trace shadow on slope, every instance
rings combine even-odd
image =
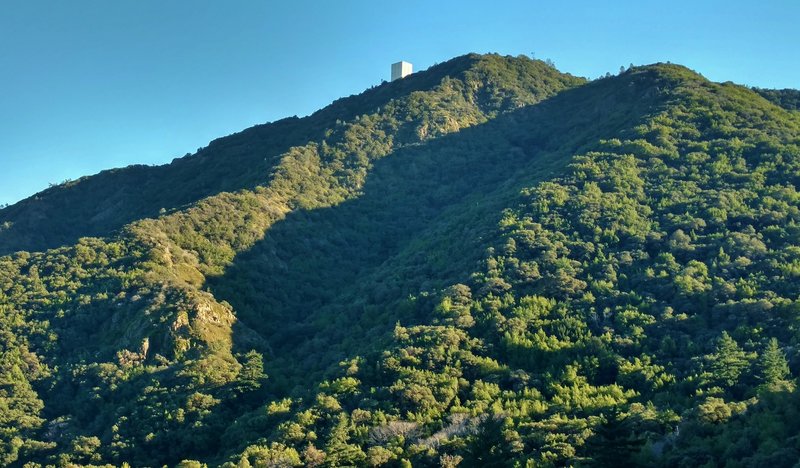
[[[406,323],[425,320],[409,297],[423,297],[449,284],[467,281],[490,242],[504,207],[509,206],[521,188],[550,178],[564,168],[572,154],[590,149],[602,138],[616,138],[654,112],[665,95],[657,86],[663,77],[648,68],[615,78],[598,81],[563,92],[548,100],[426,144],[399,150],[374,164],[360,197],[330,208],[293,212],[269,229],[262,240],[247,252],[239,254],[223,276],[210,279],[207,284],[215,296],[231,303],[239,319],[267,339],[267,369],[276,393],[301,391],[337,362],[372,348],[401,318]]]

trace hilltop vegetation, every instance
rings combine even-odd
[[[214,142],[199,153],[160,168],[131,168],[58,187],[1,212],[8,226],[0,235],[3,251],[73,245],[0,257],[1,344],[0,453],[2,464],[154,465],[202,462],[232,466],[456,466],[664,465],[792,466],[800,456],[795,376],[799,373],[797,279],[800,274],[800,116],[741,86],[713,83],[675,64],[635,67],[617,76],[586,83],[530,59],[469,55],[335,103],[311,116],[260,126]],[[146,186],[142,200],[126,198],[127,189]],[[74,214],[78,221],[62,230],[55,227]],[[92,207],[98,193],[111,204]]]
[[[777,105],[789,110],[793,110],[795,111],[800,110],[800,90],[790,89],[783,89],[779,90],[775,89],[766,89],[754,88],[755,91],[765,98]]]

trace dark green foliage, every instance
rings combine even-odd
[[[800,90],[792,89],[783,89],[779,90],[775,89],[768,89],[754,88],[755,91],[765,98],[779,106],[789,110],[797,111],[800,110]]]
[[[216,141],[196,154],[160,168],[133,168],[99,175],[50,190],[0,213],[0,252],[71,244],[57,249],[0,257],[0,463],[267,466],[608,466],[793,465],[800,455],[800,406],[794,380],[798,367],[798,281],[800,266],[800,118],[740,86],[712,83],[682,67],[662,64],[632,69],[588,84],[527,58],[470,55],[339,101],[309,117],[260,126]]]
[[[621,467],[636,466],[634,457],[640,450],[645,441],[640,434],[636,433],[637,428],[631,424],[629,417],[622,416],[618,409],[613,408],[606,414],[601,417],[602,422],[596,427],[594,435],[586,442],[585,450],[588,456],[587,465],[606,467],[612,466]]]
[[[524,448],[519,436],[510,426],[510,420],[492,415],[488,415],[478,427],[477,431],[468,444],[466,448],[463,461],[466,466],[497,467],[508,467]]]

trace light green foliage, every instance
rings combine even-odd
[[[778,384],[786,379],[790,374],[790,370],[785,355],[781,349],[776,338],[771,338],[758,360],[759,379],[765,384],[770,386]]]

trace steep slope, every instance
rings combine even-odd
[[[105,239],[83,238],[71,247],[0,257],[0,332],[4,337],[0,359],[0,452],[3,463],[120,464],[151,466],[191,459],[232,466],[355,465],[482,466],[608,464],[683,466],[735,464],[790,466],[800,456],[798,419],[792,417],[798,364],[797,277],[799,254],[800,115],[776,106],[745,87],[711,82],[674,64],[647,66],[582,85],[534,60],[469,55],[441,65],[442,74],[419,74],[420,84],[386,85],[321,111],[335,123],[274,156],[267,168],[236,191],[215,193],[157,218],[134,221]],[[384,105],[360,107],[371,94]],[[350,116],[336,124],[331,115]]]
[[[401,271],[414,259],[401,259],[344,295],[339,309],[322,304],[291,344],[291,365],[325,354],[340,339],[364,340],[380,331],[371,320],[373,313],[383,322],[399,320],[390,338],[366,352],[344,353],[340,368],[317,387],[317,395],[275,401],[239,419],[222,438],[230,443],[261,437],[229,460],[234,464],[273,462],[340,465],[380,465],[410,461],[415,465],[515,466],[519,465],[680,466],[793,466],[800,455],[794,376],[798,373],[797,227],[800,205],[796,187],[800,173],[800,119],[741,87],[711,83],[680,66],[660,65],[638,69],[561,94],[540,107],[585,90],[617,89],[609,101],[625,107],[620,90],[642,89],[628,95],[653,112],[642,114],[640,124],[617,129],[615,138],[585,141],[563,175],[541,183],[526,169],[530,183],[501,215],[496,235],[475,240],[471,247],[486,246],[483,266],[463,284],[454,284],[437,294],[419,293],[395,316],[380,307],[391,302],[383,295],[370,303],[383,274]],[[585,100],[587,112],[599,103]],[[533,159],[548,161],[546,150]]]
[[[581,80],[560,73],[541,62],[522,60],[500,62],[504,59],[477,56],[473,54],[457,58],[393,83],[384,83],[361,94],[339,100],[307,117],[286,119],[250,128],[239,133],[212,141],[208,146],[164,166],[134,166],[106,171],[53,187],[0,211],[0,255],[20,250],[37,251],[73,243],[80,237],[108,235],[130,222],[172,211],[218,193],[254,188],[267,182],[269,175],[289,148],[325,139],[326,133],[345,125],[356,117],[375,113],[395,99],[414,93],[431,93],[446,79],[460,80],[465,84],[464,99],[470,100],[478,109],[464,109],[479,121],[492,117],[498,112],[537,101],[565,87],[579,84]]]
[[[220,423],[248,407],[242,394],[261,386],[261,356],[257,353],[239,353],[231,341],[234,333],[244,350],[269,348],[262,338],[237,320],[230,306],[200,289],[206,275],[221,273],[235,255],[253,245],[271,224],[296,209],[328,206],[358,195],[372,161],[405,146],[412,146],[490,119],[501,113],[544,98],[578,81],[539,62],[493,56],[468,56],[434,68],[434,73],[422,73],[391,88],[408,94],[392,95],[387,88],[371,92],[378,97],[394,96],[371,114],[359,114],[357,110],[365,101],[362,96],[338,102],[318,115],[355,116],[348,122],[339,120],[321,134],[325,139],[293,147],[277,158],[262,187],[208,197],[187,209],[125,227],[119,236],[107,240],[81,239],[77,245],[35,254],[20,253],[4,259],[1,301],[6,312],[4,326],[16,339],[9,364],[25,389],[34,381],[43,401],[27,390],[4,423],[7,460],[26,459],[33,453],[64,452],[64,444],[103,443],[103,458],[148,464],[158,460],[172,461],[186,453],[214,453]],[[197,419],[160,421],[163,414],[194,414],[194,404],[215,406],[224,400],[225,411],[213,414],[214,424],[204,421],[211,412],[198,408]],[[432,87],[427,91],[415,90],[414,84]],[[26,214],[25,206],[10,208]],[[191,430],[180,429],[193,420]],[[248,166],[237,170],[248,174]],[[451,71],[453,76],[436,73]]]
[[[570,155],[585,145],[634,126],[657,105],[658,95],[637,76],[626,84],[599,82],[568,90],[539,105],[514,111],[483,124],[419,146],[403,149],[376,163],[358,198],[330,208],[298,211],[270,228],[265,238],[236,258],[224,275],[211,277],[208,284],[216,297],[230,301],[243,323],[252,324],[271,345],[270,351],[292,375],[288,380],[301,388],[326,367],[373,345],[369,337],[382,336],[402,317],[408,297],[436,291],[453,282],[465,281],[483,254],[480,238],[491,236],[506,204],[525,185],[551,176],[566,164]],[[282,376],[273,371],[274,380]]]

